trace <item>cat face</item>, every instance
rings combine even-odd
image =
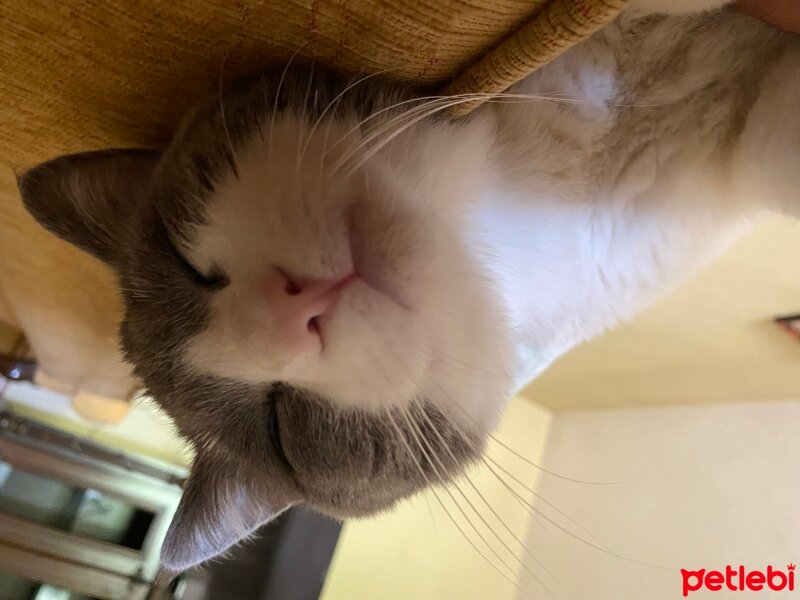
[[[110,264],[116,271],[126,307],[121,333],[123,351],[148,389],[197,452],[192,472],[163,549],[164,566],[179,570],[215,556],[293,503],[304,502],[334,517],[367,515],[385,509],[425,486],[449,480],[478,458],[510,388],[507,325],[491,274],[480,266],[481,239],[466,217],[488,183],[492,125],[480,118],[454,123],[399,86],[367,79],[356,82],[329,73],[292,67],[245,81],[195,108],[164,151],[114,150],[62,157],[34,168],[19,179],[25,205],[45,227]]]

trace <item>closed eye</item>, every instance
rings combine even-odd
[[[227,278],[223,274],[213,270],[207,276],[200,272],[177,248],[173,242],[169,233],[165,231],[166,242],[172,255],[181,269],[192,282],[200,286],[211,289],[220,289],[226,286],[228,282]]]

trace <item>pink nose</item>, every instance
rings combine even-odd
[[[336,305],[344,288],[357,276],[353,273],[339,279],[310,279],[291,276],[277,268],[268,278],[263,288],[270,312],[277,317],[275,321],[278,325],[279,333],[283,341],[300,350],[309,349],[320,340],[319,318],[327,313]]]

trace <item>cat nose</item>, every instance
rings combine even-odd
[[[268,308],[275,316],[279,334],[284,342],[300,351],[310,349],[318,343],[320,333],[318,319],[333,309],[340,297],[343,290],[356,276],[354,272],[342,278],[318,279],[295,277],[280,269],[276,269],[268,277],[264,287],[264,294],[268,304]]]

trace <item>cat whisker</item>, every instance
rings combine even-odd
[[[315,37],[310,38],[296,49],[287,62],[283,70],[276,89],[272,112],[270,119],[270,123],[268,149],[268,163],[272,163],[272,150],[273,146],[272,142],[274,135],[276,118],[278,111],[278,106],[280,95],[288,70],[300,52],[318,38]]]
[[[396,131],[389,134],[352,167],[350,172],[355,171],[377,152],[401,133],[418,122],[440,111],[465,103],[480,100],[490,103],[525,103],[541,101],[554,102],[563,104],[584,105],[589,103],[569,97],[544,94],[525,94],[509,92],[499,92],[497,93],[469,93],[447,96],[433,96],[417,98],[416,101],[431,99],[429,103],[423,103],[423,108],[442,100],[442,104],[431,109],[429,113],[409,121],[398,127]],[[379,136],[375,135],[364,141],[347,155],[347,160],[352,159],[355,152]],[[362,121],[357,127],[378,114],[383,111],[377,111]],[[399,103],[383,110],[387,110],[414,100]],[[337,163],[335,171],[343,166]],[[627,106],[623,104],[614,104],[614,106]],[[341,163],[347,162],[343,157]]]
[[[602,546],[607,550],[610,550],[597,536],[564,511],[538,493],[531,487],[526,484],[503,467],[487,453],[482,458],[483,462],[489,461],[498,469],[526,491],[535,497],[538,501],[547,506],[578,528],[590,538]]]
[[[429,488],[440,503],[448,516],[463,536],[482,557],[491,566],[522,593],[532,598],[513,578],[516,574],[513,568],[507,563],[487,540],[466,513],[446,484],[441,487],[448,495],[455,506],[481,541],[497,558],[504,567],[513,574],[510,576],[488,558],[466,534],[446,507],[432,486]],[[423,454],[430,457],[426,452],[415,431],[411,424],[405,411],[401,411],[401,415],[406,421],[409,426],[409,432],[414,439]],[[440,482],[445,482],[432,460],[431,459],[429,463]],[[403,436],[404,443],[408,444]],[[412,452],[409,446],[409,452]]]
[[[356,156],[355,162],[351,164],[345,174],[348,175],[360,168],[376,154],[400,135],[418,123],[443,110],[470,101],[468,100],[458,99],[444,102],[429,109],[419,111],[420,114],[415,114],[388,134],[381,136],[376,144],[359,156]],[[334,168],[334,173],[347,163],[341,160]],[[362,144],[361,148],[367,145]]]
[[[409,104],[417,104],[404,110],[384,123],[379,124],[375,129],[369,130],[368,134],[360,140],[359,144],[347,151],[333,166],[334,173],[338,172],[348,161],[353,159],[362,149],[373,141],[379,139],[392,131],[421,112],[428,110],[433,106],[453,100],[448,96],[423,96],[400,101],[372,113],[365,117],[340,137],[331,148],[331,150],[355,133],[361,131],[364,125],[370,121],[384,114]]]
[[[310,130],[303,144],[300,156],[300,161],[304,157],[313,136],[322,121],[332,107],[334,116],[339,104],[346,94],[355,87],[371,78],[391,72],[393,69],[385,69],[364,76],[349,84],[330,101],[317,118]],[[324,157],[328,136],[333,118],[330,118],[328,124],[322,147],[322,157]],[[321,170],[324,162],[320,161]]]
[[[507,385],[498,386],[497,389],[490,388],[474,383],[472,383],[471,389],[482,392],[485,396],[486,401],[490,399],[505,402],[509,397]],[[431,380],[431,383],[436,386],[443,396],[453,400],[452,396],[447,392],[443,384],[437,380]],[[462,371],[457,374],[442,372],[441,374],[446,376],[453,380],[458,381],[466,372]],[[455,369],[455,365],[449,364],[446,368]],[[444,365],[447,363],[438,363]]]
[[[556,596],[534,571],[530,569],[526,563],[518,557],[516,553],[494,529],[489,524],[480,512],[472,503],[458,485],[454,483],[454,487],[463,495],[465,500],[473,511],[504,547],[517,561],[539,584],[551,597],[556,598]],[[546,573],[558,581],[555,577],[537,557],[531,553],[524,542],[517,536],[480,492],[468,475],[463,475],[469,484],[494,516],[520,546],[527,553],[544,569]],[[430,428],[435,434],[455,464],[459,464],[456,458],[430,418],[421,407],[418,407],[418,413],[427,423]],[[468,445],[473,446],[462,432],[461,436]],[[421,431],[417,430],[424,441],[425,438]],[[413,426],[413,419],[409,423]],[[428,446],[430,452],[434,451]]]
[[[357,123],[353,128],[349,130],[332,146],[335,147],[345,139],[363,127],[363,125],[387,112],[409,104],[417,103],[423,108],[428,105],[437,101],[446,101],[459,98],[464,98],[477,99],[478,96],[484,96],[499,97],[505,95],[505,91],[492,94],[483,94],[469,93],[454,95],[431,95],[418,97],[399,101],[389,106],[383,108],[370,114]],[[545,93],[536,95],[525,95],[528,101],[543,100],[557,100],[561,99],[568,100],[565,96]],[[398,116],[402,117],[406,112]]]
[[[230,48],[224,56],[220,68],[218,88],[218,99],[221,122],[230,154],[230,165],[235,178],[240,179],[240,173],[234,146],[228,127],[224,108],[223,93],[224,70],[231,51]]]
[[[393,409],[386,409],[385,411],[388,421],[394,429],[398,440],[402,443],[408,455],[426,482],[427,487],[434,496],[451,522],[460,534],[480,557],[504,578],[526,596],[531,597],[513,578],[516,574],[486,541],[455,499],[450,491],[444,485],[443,487],[462,515],[476,532],[481,540],[498,558],[503,565],[512,572],[512,577],[506,573],[492,561],[488,557],[467,534],[449,510],[435,489],[435,483],[430,480],[394,418]],[[444,480],[433,461],[434,457],[420,442],[412,427],[409,431],[414,439],[422,454],[436,475],[439,483],[443,484]],[[408,417],[405,411],[399,412],[408,422]]]
[[[434,531],[437,530],[435,517],[434,516],[433,509],[430,503],[429,497],[427,493],[423,493],[419,495],[421,495],[425,502],[428,511],[430,516],[431,521]]]
[[[370,145],[373,141],[378,140],[379,147],[376,152],[409,127],[438,111],[431,109],[440,106],[447,108],[446,98],[433,97],[433,99],[411,108],[383,124],[360,140],[360,143],[344,154],[332,167],[332,172],[336,174],[351,161],[369,152],[369,149],[360,155],[359,153]],[[348,170],[347,174],[355,172],[364,161],[359,161],[358,165]],[[372,115],[357,125],[359,129]],[[418,102],[422,99],[418,98],[407,102]],[[388,138],[384,144],[379,141]],[[388,109],[373,114],[384,112]],[[419,117],[420,113],[424,116]]]
[[[459,375],[479,373],[499,378],[508,379],[523,378],[527,380],[529,376],[524,374],[522,375],[506,372],[491,371],[475,365],[466,362],[455,357],[448,353],[442,353],[438,355],[445,360],[446,367],[452,370]],[[481,387],[481,390],[494,395],[500,395],[504,398],[508,396],[507,390],[487,390]]]
[[[671,567],[648,562],[620,554],[601,545],[590,541],[573,532],[562,525],[537,508],[518,493],[504,480],[497,473],[488,463],[484,462],[486,466],[504,485],[520,503],[527,507],[531,515],[535,515],[542,519],[566,535],[584,545],[620,560],[626,562],[663,570],[671,570]]]
[[[489,371],[480,367],[457,359],[448,353],[442,353],[438,355],[443,360],[440,364],[449,371],[442,373],[451,379],[457,380],[459,376],[468,376],[475,373],[479,373],[493,377],[503,378],[507,380],[520,380],[522,384],[527,382],[539,372],[527,373],[502,373],[494,371]],[[493,396],[500,396],[504,399],[508,397],[507,385],[503,384],[501,388],[493,390],[484,387],[476,388]]]
[[[604,482],[602,481],[591,481],[574,478],[557,473],[547,469],[541,465],[532,461],[509,446],[487,431],[469,413],[456,403],[455,405],[465,416],[482,429],[491,440],[499,446],[515,456],[532,467],[552,477],[573,483],[584,485],[618,485],[624,483],[617,481]]]
[[[481,454],[481,459],[485,466],[516,499],[535,517],[540,517],[563,532],[584,543],[618,558],[623,558],[632,562],[647,564],[637,560],[620,556],[601,543],[594,534],[565,512],[543,497],[503,468],[485,452],[473,445],[473,449]],[[487,460],[494,464],[521,486],[544,504],[551,508],[596,541],[597,545],[583,538],[559,524],[528,502],[509,485],[492,467]],[[461,432],[461,436],[465,443],[472,446],[468,434]],[[496,441],[494,437],[488,436],[492,439]],[[464,415],[469,415],[464,411]],[[438,436],[438,431],[434,430]]]
[[[341,136],[331,147],[328,151],[329,152],[345,141],[348,137],[361,130],[364,125],[370,121],[377,118],[386,113],[408,104],[416,103],[418,104],[424,101],[429,100],[443,99],[445,96],[424,96],[400,101],[378,110],[371,113],[359,121]],[[407,113],[404,112],[399,115],[401,117]]]
[[[376,152],[395,137],[417,122],[435,113],[445,109],[478,99],[505,97],[509,98],[516,97],[522,102],[543,101],[552,101],[573,104],[580,104],[580,102],[568,98],[543,95],[530,95],[518,94],[514,95],[506,93],[492,94],[484,94],[471,93],[449,96],[428,96],[400,102],[374,113],[363,120],[343,137],[358,128],[365,122],[382,113],[404,104],[426,100],[420,106],[411,108],[385,125],[378,133],[374,133],[339,161],[343,164],[354,156],[358,150],[375,139],[380,139],[393,125],[398,125],[397,121],[424,111],[432,106],[429,113],[422,117],[410,120],[405,126],[399,125],[394,133],[390,133],[385,143],[379,143]],[[365,160],[360,162],[351,170],[356,170]],[[334,169],[338,170],[342,165],[337,164]],[[374,152],[368,155],[372,156]]]
[[[297,177],[300,177],[302,158],[303,158],[302,145],[302,141],[305,136],[305,127],[306,129],[308,119],[303,118],[301,120],[300,130],[297,137],[298,138],[296,162],[295,168]],[[303,110],[308,112],[308,102],[312,85],[314,80],[314,74],[315,62],[312,60],[310,68],[306,90],[303,103]],[[317,94],[318,90],[315,90],[315,99]]]
[[[542,570],[560,585],[564,586],[561,581],[545,564],[542,559],[535,555],[524,541],[517,535],[513,531],[492,506],[468,475],[464,476],[472,488],[493,515],[509,534],[520,546],[523,552],[536,562]],[[551,597],[556,598],[556,594],[551,590],[533,570],[525,566],[525,570],[548,592]]]

